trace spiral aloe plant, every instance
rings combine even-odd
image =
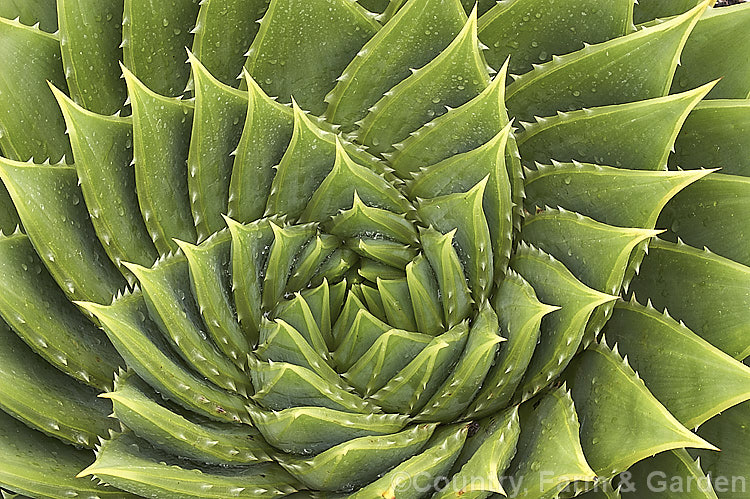
[[[153,498],[307,497],[372,499],[521,497],[526,499],[651,497],[748,498],[750,471],[750,312],[750,56],[739,40],[750,30],[750,4],[714,9],[710,0],[499,0],[168,0],[0,0],[0,179],[0,406],[0,483],[4,497]],[[666,488],[655,490],[653,476],[664,476]]]

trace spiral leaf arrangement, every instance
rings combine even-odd
[[[0,316],[0,483],[4,497],[157,498],[305,497],[374,499],[523,497],[528,499],[662,497],[643,488],[653,470],[705,483],[707,476],[750,478],[750,369],[741,362],[750,354],[750,154],[750,60],[745,46],[729,44],[750,30],[749,6],[713,9],[708,1],[602,0],[325,0],[29,0],[0,2],[0,179]],[[686,498],[747,498],[745,490],[715,490],[709,483]]]

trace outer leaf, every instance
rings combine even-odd
[[[338,445],[311,458],[301,457],[286,457],[279,463],[296,478],[313,490],[333,491],[353,488],[367,484],[383,472],[419,453],[433,434],[437,426],[436,424],[411,426],[398,433],[390,435],[361,437]],[[366,459],[366,467],[360,464]]]
[[[489,80],[486,63],[481,53],[477,36],[477,25],[476,10],[473,10],[465,26],[447,48],[439,55],[388,91],[370,108],[366,117],[357,123],[360,127],[356,132],[358,142],[366,145],[373,154],[383,154],[399,148],[396,144],[407,138],[410,134],[435,117],[445,113],[450,108],[454,108],[464,104],[481,93],[488,86]]]
[[[525,125],[525,130],[519,137],[519,150],[527,166],[532,166],[532,162],[548,163],[552,160],[589,162],[641,170],[655,170],[666,169],[667,160],[681,125],[690,111],[706,94],[712,88],[713,83],[684,93],[626,104],[615,105],[560,114],[556,117],[540,119],[535,123]],[[617,141],[611,141],[612,137],[617,137]]]
[[[194,412],[217,421],[230,422],[250,422],[244,408],[244,398],[220,389],[184,366],[172,352],[161,334],[157,333],[157,326],[146,317],[147,309],[140,291],[122,296],[108,307],[88,302],[77,303],[96,316],[103,326],[110,339],[129,367],[142,379],[165,397]]]
[[[621,485],[622,498],[662,498],[717,499],[717,495],[711,484],[711,479],[701,470],[700,461],[694,461],[685,449],[664,452],[635,464],[627,473],[629,477],[626,484]]]
[[[245,51],[259,30],[257,20],[261,18],[268,8],[269,0],[234,0],[229,2],[217,0],[207,0],[201,2],[195,29],[192,51],[196,56],[215,77],[224,84],[237,87],[242,77],[242,70],[245,60]]]
[[[582,49],[585,43],[598,43],[625,35],[631,30],[633,0],[617,0],[603,4],[595,0],[578,0],[561,3],[544,0],[515,0],[495,4],[479,21],[479,37],[489,48],[485,56],[492,67],[498,68],[510,57],[509,71],[513,74],[522,74],[531,70],[533,65],[549,61],[555,55],[562,55]]]
[[[659,221],[660,226],[667,227],[678,237],[688,244],[699,247],[704,246],[721,255],[750,267],[750,221],[744,214],[750,213],[750,178],[731,175],[713,174],[689,186],[668,203]]]
[[[338,445],[361,437],[387,435],[401,431],[407,423],[407,416],[392,414],[361,414],[342,412],[320,407],[296,407],[277,412],[263,411],[257,408],[247,407],[254,423],[269,443],[282,451],[300,454],[319,453]]]
[[[425,487],[429,490],[436,481],[446,476],[457,459],[462,449],[468,433],[468,425],[452,425],[442,427],[436,431],[426,450],[402,463],[374,482],[359,490],[350,496],[353,499],[368,499],[374,497],[409,499],[416,499],[423,496]]]
[[[250,426],[213,423],[202,421],[165,401],[133,373],[127,373],[119,377],[115,391],[100,396],[111,400],[114,407],[114,413],[119,421],[141,438],[148,439],[152,444],[170,454],[192,459],[204,463],[231,465],[243,465],[272,460],[268,454],[271,450],[263,440],[258,430]]]
[[[124,363],[107,338],[82,314],[72,305],[44,267],[27,237],[20,233],[9,237],[0,238],[0,314],[25,342],[51,364],[70,376],[100,389],[111,389],[114,374]]]
[[[133,276],[121,266],[123,261],[149,266],[156,260],[157,253],[139,211],[134,172],[130,165],[133,158],[132,151],[133,140],[131,119],[107,117],[90,112],[77,105],[56,88],[51,87],[63,112],[68,128],[81,190],[98,237],[110,258],[129,280]]]
[[[750,160],[744,150],[750,129],[750,100],[713,100],[699,103],[691,112],[680,131],[675,144],[675,153],[669,157],[669,167],[686,169],[709,168],[722,168],[722,173],[737,175],[750,176]]]
[[[733,43],[750,28],[750,6],[737,5],[727,8],[709,9],[697,24],[689,37],[681,56],[681,64],[676,70],[672,88],[673,92],[692,87],[720,78],[719,82],[709,95],[711,99],[728,98],[750,98],[750,60],[745,52],[741,50],[741,44]]]
[[[298,483],[275,463],[266,463],[244,468],[236,468],[202,469],[192,464],[168,465],[165,461],[171,459],[166,455],[154,449],[145,441],[139,439],[128,433],[121,433],[104,442],[97,455],[97,460],[90,466],[81,472],[78,476],[87,476],[92,475],[141,496],[156,496],[170,499],[195,498],[216,498],[241,497],[271,498],[295,492]]]
[[[268,94],[280,97],[282,102],[289,102],[291,96],[304,108],[318,115],[325,111],[324,97],[335,85],[337,78],[365,43],[381,28],[371,14],[355,2],[343,0],[272,0],[259,30],[247,54],[246,68]],[[333,38],[330,33],[337,33]]]
[[[541,250],[522,244],[511,262],[511,267],[529,282],[542,302],[562,307],[543,319],[541,327],[541,338],[518,390],[517,394],[526,399],[535,394],[561,373],[573,357],[581,342],[586,324],[596,308],[617,298],[586,287],[561,263]]]
[[[133,131],[136,190],[144,220],[158,251],[164,254],[179,248],[172,238],[194,243],[197,239],[188,196],[186,165],[193,112],[193,108],[180,100],[163,97],[151,91],[123,66],[123,72],[127,84],[133,112]],[[173,193],[165,197],[164,192]]]
[[[709,439],[721,448],[722,452],[698,451],[697,453],[706,472],[715,478],[713,482],[714,488],[721,498],[740,499],[746,495],[748,468],[750,464],[750,447],[746,444],[750,439],[750,429],[747,423],[750,412],[750,402],[745,402],[713,418],[704,425],[699,432],[702,437]]]
[[[627,363],[605,345],[595,344],[578,356],[566,374],[581,422],[581,441],[587,458],[598,475],[608,477],[623,471],[642,459],[663,451],[685,447],[715,449],[712,445],[692,433],[678,422],[653,396]]]
[[[188,184],[192,211],[198,235],[198,240],[202,241],[215,232],[224,228],[225,223],[222,217],[227,211],[231,170],[233,161],[230,155],[237,147],[248,107],[246,93],[238,91],[221,83],[213,77],[193,55],[189,54],[195,89],[195,107],[188,159]]]
[[[122,37],[123,0],[104,2],[93,0],[80,1],[62,0],[57,2],[57,14],[59,18],[62,59],[71,96],[76,103],[84,108],[99,114],[112,115],[121,109],[127,96],[126,84],[121,79],[121,73],[118,63],[122,58],[122,51],[120,45]]]
[[[193,37],[192,30],[195,25],[199,7],[199,0],[171,0],[154,3],[150,0],[124,0],[123,29],[123,59],[125,66],[131,71],[150,89],[159,94],[171,97],[181,95],[186,86],[190,72],[189,66],[185,63],[184,48],[192,45]]]
[[[605,329],[608,341],[618,344],[620,352],[628,356],[632,367],[641,375],[649,389],[679,421],[689,428],[696,427],[724,410],[750,398],[750,368],[741,363],[714,347],[681,324],[651,308],[640,306],[633,301],[629,303],[618,301],[614,312]]]
[[[632,170],[580,163],[556,163],[552,166],[538,166],[535,170],[526,172],[526,208],[532,212],[535,207],[552,206],[583,214],[603,223],[621,227],[639,227],[651,229],[656,226],[658,216],[670,199],[687,186],[708,175],[709,171],[677,172]]]
[[[550,62],[518,78],[507,88],[507,104],[511,114],[520,119],[528,121],[535,116],[551,116],[557,111],[569,111],[586,107],[609,105],[659,97],[667,94],[682,49],[689,34],[708,5],[708,0],[686,13],[671,20],[601,44],[589,46],[580,51],[554,59]]]
[[[117,290],[125,286],[126,281],[110,261],[98,240],[82,200],[82,193],[77,185],[78,179],[74,168],[62,166],[37,165],[0,159],[0,176],[8,189],[31,241],[55,280],[70,299],[84,299],[101,303],[109,303]]]
[[[537,298],[533,288],[520,276],[511,269],[496,291],[492,304],[499,320],[501,334],[508,338],[508,343],[501,346],[498,355],[489,371],[481,388],[466,412],[464,417],[474,419],[492,414],[508,405],[530,362],[540,336],[540,325],[544,316],[559,309],[542,303]]]
[[[243,130],[235,156],[229,190],[228,212],[229,216],[243,223],[253,221],[262,217],[275,173],[274,168],[280,161],[292,136],[294,119],[293,110],[269,98],[245,70],[244,74],[248,89],[248,108]]]
[[[659,310],[668,308],[670,312],[684,321],[690,329],[731,356],[741,360],[750,355],[750,347],[747,340],[747,326],[750,322],[750,268],[705,251],[699,250],[686,245],[656,240],[650,244],[649,253],[631,287],[640,300],[650,299]],[[666,291],[680,289],[679,294]]]
[[[79,470],[88,465],[93,457],[92,452],[75,449],[28,427],[0,411],[0,451],[3,456],[3,465],[0,469],[0,485],[21,494],[26,494],[32,497],[52,498],[57,497],[96,496],[102,499],[121,499],[135,497],[110,487],[95,484],[89,479],[74,478]]]
[[[531,499],[554,497],[572,482],[592,482],[596,477],[584,455],[579,437],[579,419],[569,393],[559,387],[534,401],[527,402],[520,408],[520,421],[521,431],[517,447],[517,452],[506,473],[514,479],[510,484],[515,490],[508,490],[512,497]]]
[[[0,408],[33,428],[58,438],[68,443],[92,449],[98,436],[106,436],[109,430],[114,430],[116,426],[115,422],[106,418],[110,411],[109,404],[97,398],[97,390],[76,382],[46,362],[32,351],[2,322],[0,328]]]
[[[70,145],[65,134],[65,122],[45,81],[50,81],[59,88],[66,88],[58,37],[7,19],[0,18],[0,52],[5,77],[0,84],[0,91],[4,96],[0,103],[0,144],[5,155],[14,160],[25,161],[32,159],[40,163],[48,159],[55,164],[65,157],[71,158]]]
[[[54,33],[58,28],[58,23],[54,0],[30,0],[26,1],[14,0],[2,0],[0,3],[0,16],[9,19],[18,19],[22,23],[29,26],[39,23],[41,29],[50,33]]]
[[[344,70],[335,87],[326,98],[329,105],[326,111],[328,121],[342,125],[345,130],[351,130],[357,120],[362,119],[370,108],[392,87],[409,76],[409,69],[422,67],[428,63],[448,45],[460,31],[466,20],[465,12],[459,0],[410,0],[363,48]],[[425,34],[429,28],[430,34]]]
[[[674,0],[671,2],[664,2],[660,0],[640,0],[635,4],[634,13],[634,23],[639,24],[659,18],[666,18],[683,13],[701,3],[701,0]]]

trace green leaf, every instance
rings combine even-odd
[[[39,23],[42,30],[51,33],[57,32],[58,26],[57,13],[55,7],[55,0],[0,0],[0,16],[9,19],[18,19],[22,23],[29,26]]]
[[[181,95],[186,87],[190,73],[190,67],[186,64],[185,47],[192,46],[194,28],[199,9],[199,0],[170,0],[152,4],[151,0],[124,0],[122,49],[124,65],[147,87],[158,94],[172,97]]]
[[[0,18],[0,50],[4,76],[0,85],[0,92],[4,95],[0,102],[0,145],[8,158],[20,161],[33,160],[40,163],[48,159],[53,163],[57,163],[64,157],[71,158],[70,145],[66,136],[64,119],[46,82],[50,80],[57,88],[66,88],[66,82],[62,65],[59,38],[35,28],[25,26],[17,22]]]
[[[173,239],[195,243],[197,237],[189,201],[186,167],[193,115],[193,107],[178,99],[167,98],[152,92],[127,69],[123,67],[123,72],[128,88],[133,114],[133,150],[136,184],[141,214],[159,253],[164,254],[179,249]],[[164,192],[172,193],[165,197]]]
[[[375,497],[406,499],[417,499],[424,496],[424,490],[431,490],[433,484],[445,478],[458,458],[466,440],[468,432],[468,425],[463,424],[439,427],[423,452],[403,462],[377,480],[350,495],[350,499],[367,499]]]
[[[326,110],[325,96],[335,85],[338,77],[360,49],[380,28],[373,15],[355,2],[344,0],[272,0],[263,18],[260,29],[247,53],[248,58],[245,67],[252,76],[269,95],[278,96],[282,102],[289,102],[291,96],[305,109],[319,116]]]
[[[612,295],[619,294],[627,265],[634,248],[640,243],[657,235],[660,231],[636,228],[623,228],[605,224],[579,214],[558,209],[548,209],[527,217],[521,233],[523,241],[544,251],[563,263],[581,282],[598,291]]]
[[[673,92],[699,85],[719,78],[720,80],[708,96],[712,99],[750,98],[750,65],[747,61],[741,44],[736,43],[750,27],[750,6],[737,5],[726,8],[707,10],[690,35],[681,56],[681,64],[677,67],[672,85]]]
[[[283,156],[292,136],[294,121],[293,110],[269,98],[247,72],[243,72],[248,89],[248,108],[242,134],[236,151],[229,188],[228,215],[239,222],[246,223],[254,221],[263,216],[267,199],[271,191],[272,182],[276,172],[274,168]]]
[[[312,195],[300,218],[301,222],[315,221],[326,222],[339,211],[352,208],[355,194],[366,204],[400,214],[412,213],[414,209],[405,197],[392,185],[388,181],[371,169],[356,163],[347,153],[336,137],[336,158],[332,169]]]
[[[329,347],[332,351],[333,341],[331,330],[332,313],[331,309],[332,303],[332,295],[328,280],[324,278],[321,284],[304,290],[300,293],[308,305],[326,343]]]
[[[231,269],[231,237],[228,231],[215,234],[198,246],[178,241],[179,246],[185,255],[189,266],[191,287],[205,325],[212,339],[221,352],[241,367],[252,347],[239,326],[231,291],[230,273]]]
[[[325,98],[329,105],[325,114],[328,121],[342,125],[345,132],[353,129],[356,121],[364,118],[368,109],[383,97],[384,93],[409,76],[411,68],[419,68],[427,64],[446,48],[459,32],[466,22],[466,15],[459,0],[409,0],[390,21],[369,40],[341,74],[335,87]]]
[[[422,421],[440,421],[444,422],[455,421],[471,404],[483,383],[494,362],[498,347],[506,339],[499,335],[500,329],[497,315],[489,304],[485,301],[470,328],[466,345],[453,370],[440,388],[425,405],[425,407],[416,418]]]
[[[0,232],[7,234],[13,233],[21,224],[17,211],[9,194],[4,185],[0,181]],[[0,156],[2,155],[2,151],[0,151]]]
[[[402,143],[404,147],[395,150],[389,160],[390,166],[403,178],[415,173],[420,167],[438,163],[453,156],[473,150],[488,142],[505,128],[508,123],[508,117],[504,102],[507,65],[504,65],[492,81],[480,94],[464,104],[437,117],[418,130],[413,132]]]
[[[427,334],[436,335],[445,331],[444,324],[437,282],[432,267],[424,254],[420,254],[406,266],[406,277],[414,315],[418,331]]]
[[[94,484],[91,480],[76,478],[76,474],[83,468],[91,463],[94,456],[90,451],[80,450],[31,429],[0,411],[0,452],[3,456],[3,465],[0,469],[0,485],[21,494],[26,494],[32,497],[72,497],[81,496],[98,497],[102,499],[122,499],[136,497],[110,487]]]
[[[387,411],[413,414],[418,412],[439,389],[444,381],[448,376],[464,348],[469,334],[469,328],[466,322],[462,322],[445,333],[432,339],[430,343],[412,360],[379,390],[374,394],[370,398]]]
[[[116,429],[116,422],[107,418],[111,410],[108,403],[96,397],[99,390],[76,382],[38,356],[6,325],[0,321],[0,408],[33,428],[71,444],[92,449],[99,436],[106,436],[108,431]]]
[[[670,229],[671,232],[688,244],[699,247],[706,246],[713,252],[750,267],[750,221],[744,214],[750,213],[750,178],[732,175],[724,175],[715,173],[687,187],[668,203],[659,220],[659,225]]]
[[[673,0],[669,2],[665,2],[661,0],[640,0],[635,4],[634,11],[634,23],[639,24],[659,18],[666,18],[683,13],[702,3],[702,0]]]
[[[423,424],[410,427],[396,434],[362,437],[340,444],[313,457],[285,457],[279,463],[296,478],[312,490],[335,491],[364,485],[376,478],[382,473],[410,458],[421,451],[435,431],[437,424]]]
[[[505,475],[514,479],[508,483],[517,490],[508,490],[511,496],[522,497],[526,499],[538,499],[556,496],[572,482],[592,482],[597,477],[589,465],[581,447],[579,419],[569,393],[561,387],[520,406],[519,416],[521,430],[517,446],[517,452]]]
[[[77,304],[94,315],[99,321],[117,350],[123,357],[129,367],[140,377],[164,397],[196,413],[217,421],[230,422],[250,422],[244,407],[246,398],[220,389],[186,367],[174,354],[156,325],[147,316],[148,309],[139,290],[119,297],[110,305],[106,306],[88,302],[77,302]]]
[[[750,416],[750,402],[746,402],[730,409],[708,421],[699,429],[699,434],[704,438],[708,439],[721,448],[721,452],[703,451],[696,452],[706,473],[714,477],[713,484],[722,499],[741,499],[746,493],[745,489],[747,481],[750,462],[750,448],[747,443],[750,439],[750,428],[747,423]]]
[[[269,0],[234,0],[230,1],[212,0],[201,1],[195,29],[192,52],[218,80],[227,85],[237,88],[242,78],[242,69],[245,62],[245,53],[250,40],[254,39],[259,29],[258,21],[268,9]]]
[[[475,9],[463,28],[447,48],[424,66],[389,90],[374,104],[368,109],[368,114],[357,124],[359,128],[355,133],[358,142],[365,145],[371,153],[378,155],[400,148],[400,143],[425,124],[448,110],[462,105],[478,95],[488,86],[489,78],[486,63],[482,55],[477,36],[477,19]]]
[[[187,166],[189,173],[187,179],[192,211],[198,235],[198,241],[202,241],[215,232],[225,228],[225,223],[222,217],[227,211],[229,188],[233,159],[230,154],[237,148],[248,108],[247,93],[236,90],[217,81],[192,54],[187,53],[191,65],[195,91],[195,107]]]
[[[448,328],[452,327],[469,316],[473,302],[459,258],[453,246],[453,242],[457,228],[444,235],[432,228],[419,231],[425,255],[434,270],[439,287],[445,321]]]
[[[615,300],[616,296],[611,296],[588,287],[577,279],[562,263],[550,255],[540,250],[522,243],[511,261],[511,268],[522,276],[533,288],[542,303],[560,307],[560,309],[549,314],[542,320],[540,338],[517,393],[525,400],[546,386],[561,373],[572,359],[582,340],[587,322],[597,307]]]
[[[138,436],[147,440],[157,447],[170,454],[206,463],[225,465],[243,465],[272,460],[268,454],[272,450],[263,440],[258,430],[248,425],[234,425],[223,423],[212,423],[202,420],[164,400],[132,372],[119,375],[114,392],[105,393],[100,396],[112,401],[114,413],[119,421]]]
[[[217,386],[245,395],[252,389],[247,380],[247,376],[229,358],[222,355],[214,342],[210,341],[201,318],[199,307],[190,291],[191,284],[187,259],[181,254],[162,258],[150,269],[131,264],[125,264],[136,276],[141,286],[150,317],[171,342],[173,348],[184,360],[190,366]]]
[[[515,1],[496,3],[479,21],[479,39],[490,48],[485,54],[491,66],[498,68],[510,57],[509,71],[513,74],[522,74],[532,70],[533,65],[547,62],[555,55],[567,54],[584,48],[585,43],[596,44],[625,35],[632,30],[633,0],[620,0],[604,3],[594,0],[577,0],[561,3],[548,0]]]
[[[254,346],[257,342],[262,313],[261,305],[262,301],[262,292],[261,285],[269,250],[274,240],[274,233],[272,225],[268,219],[259,220],[253,224],[243,225],[229,218],[225,218],[232,237],[232,254],[231,258],[232,268],[232,285],[238,320],[243,331],[247,336],[250,347]]]
[[[324,357],[324,359],[328,359],[328,349],[327,344],[317,320],[309,304],[300,293],[295,293],[294,297],[289,300],[282,301],[271,316],[284,322],[288,326],[280,325],[285,328],[290,327],[296,330],[309,345],[316,354]]]
[[[337,373],[326,362],[327,352],[314,349],[298,330],[282,320],[278,319],[272,323],[265,323],[261,329],[260,343],[254,354],[261,360],[271,362],[284,362],[294,364],[312,371],[328,382],[346,388]]]
[[[526,130],[518,137],[519,149],[526,166],[533,167],[533,162],[548,163],[552,160],[589,162],[637,170],[666,170],[668,157],[682,124],[691,110],[706,94],[714,83],[702,87],[680,94],[636,102],[563,113],[550,118],[537,118],[536,123],[524,124]]]
[[[0,158],[0,175],[14,202],[31,242],[55,280],[70,299],[83,299],[100,303],[109,303],[116,291],[126,286],[126,281],[111,262],[98,240],[82,198],[75,169],[71,167],[22,163]]]
[[[700,461],[694,461],[685,449],[679,449],[658,454],[637,463],[627,471],[629,479],[621,485],[622,497],[627,498],[635,497],[648,499],[657,498],[718,499],[711,484],[711,478],[705,475],[700,466]]]
[[[412,247],[388,240],[368,237],[363,237],[347,241],[348,247],[363,257],[371,259],[399,269],[405,269],[406,265],[417,256],[417,251]]]
[[[501,334],[509,339],[507,343],[500,346],[498,354],[485,379],[484,383],[466,412],[464,417],[473,419],[490,415],[503,408],[508,406],[530,362],[540,336],[540,327],[543,317],[560,308],[541,303],[537,298],[533,288],[519,275],[511,269],[496,291],[492,304],[498,318]]]
[[[488,175],[465,193],[454,193],[419,201],[417,214],[424,223],[443,233],[455,231],[455,242],[459,250],[467,276],[473,299],[477,304],[486,300],[493,282],[493,271],[494,267],[492,245],[488,222],[483,210],[484,199],[490,177]],[[493,195],[487,197],[498,198],[497,181]],[[510,226],[510,214],[505,222]],[[508,193],[506,182],[504,192]],[[502,234],[509,238],[509,234]]]
[[[349,383],[360,393],[366,396],[370,395],[379,390],[431,343],[432,336],[396,329],[391,329],[376,338],[374,342],[342,376]]]
[[[376,341],[392,328],[389,325],[377,318],[364,307],[354,295],[350,293],[347,301],[346,316],[335,324],[334,334],[341,334],[336,337],[339,346],[332,355],[333,363],[339,372],[345,372],[363,357]],[[355,313],[350,321],[347,317],[350,313]]]
[[[100,389],[111,389],[114,374],[124,363],[104,334],[71,304],[44,267],[27,237],[21,234],[0,238],[0,314],[25,342],[48,362],[73,378]]]
[[[130,119],[104,116],[90,112],[76,104],[57,88],[50,86],[61,108],[67,124],[75,162],[75,166],[84,199],[97,235],[109,257],[128,279],[132,281],[132,276],[122,265],[123,261],[149,266],[157,259],[157,253],[141,216],[137,197],[135,176],[131,164],[133,158],[132,145],[132,124]]]
[[[150,497],[158,496],[166,499],[247,497],[262,498],[272,498],[294,492],[299,485],[293,478],[275,463],[264,463],[249,467],[221,468],[202,467],[186,462],[177,464],[176,459],[153,448],[148,442],[139,439],[128,433],[114,434],[110,440],[104,441],[93,464],[81,472],[78,476],[93,476],[138,495]]]
[[[342,412],[320,407],[301,407],[291,408],[280,411],[264,411],[251,407],[247,407],[254,423],[269,443],[285,452],[301,454],[317,454],[338,445],[360,437],[388,435],[401,431],[407,423],[407,416],[395,414],[361,414]]]
[[[675,152],[669,157],[669,166],[674,169],[722,168],[722,173],[736,175],[750,176],[750,160],[745,152],[746,138],[750,130],[750,100],[716,100],[700,102],[689,114],[675,142]]]
[[[61,55],[71,96],[75,103],[88,110],[103,115],[112,115],[122,108],[127,96],[126,84],[121,79],[121,73],[118,63],[123,57],[121,48],[122,34],[123,1],[103,2],[96,0],[79,1],[61,0],[57,2],[57,14],[59,18]]]
[[[413,175],[414,180],[406,185],[411,198],[433,198],[429,204],[436,204],[449,199],[459,200],[455,197],[448,199],[448,195],[462,192],[477,194],[476,190],[485,182],[481,198],[481,207],[475,206],[470,210],[473,219],[483,212],[491,239],[492,254],[475,260],[475,267],[469,266],[469,273],[474,289],[478,285],[477,281],[478,276],[487,274],[491,277],[493,261],[496,281],[500,279],[506,270],[511,251],[514,213],[517,192],[512,192],[515,188],[515,176],[510,172],[514,167],[506,158],[511,127],[508,125],[491,140],[478,148],[468,152],[456,155],[424,169]],[[455,227],[459,229],[458,235],[464,240],[458,242],[466,254],[479,253],[482,245],[488,246],[486,237],[479,237],[481,232],[470,238],[463,226],[482,224],[476,220],[465,220],[449,228],[445,223],[428,216],[426,222],[435,224],[439,230],[446,231]],[[427,215],[422,207],[424,203],[420,203],[421,217]],[[489,271],[481,269],[483,262]],[[519,189],[523,194],[523,185]],[[454,208],[448,212],[458,210]]]
[[[329,258],[340,245],[340,241],[337,237],[327,234],[322,234],[318,233],[298,255],[297,260],[292,269],[286,288],[286,293],[300,291],[308,286],[318,270]]]
[[[604,344],[595,344],[581,353],[571,365],[565,374],[581,423],[581,442],[587,459],[599,476],[610,477],[625,470],[635,463],[647,457],[663,451],[685,447],[715,449],[712,445],[692,433],[678,422],[672,414],[651,394],[638,376],[622,358]]]
[[[256,390],[253,399],[267,409],[278,411],[294,407],[310,406],[327,408],[339,411],[360,413],[365,414],[374,412],[375,407],[370,403],[323,378],[306,368],[284,362],[262,362],[250,356],[250,376]]]
[[[395,327],[413,331],[417,330],[417,326],[414,315],[408,284],[406,278],[401,278],[390,280],[383,279],[378,277],[376,282],[384,307],[386,315],[389,324]]]
[[[681,51],[689,34],[708,5],[707,0],[694,9],[669,21],[600,44],[587,46],[582,50],[552,60],[516,79],[507,89],[507,105],[512,115],[521,120],[529,121],[535,116],[551,116],[557,111],[570,111],[587,107],[611,105],[664,96],[668,93]]]
[[[356,189],[353,194],[353,203],[351,207],[333,216],[331,220],[325,225],[326,231],[342,238],[356,238],[365,236],[369,234],[378,234],[403,244],[418,244],[418,233],[413,223],[406,219],[405,215],[397,214],[385,209],[369,206],[362,201]]]
[[[690,329],[715,346],[737,359],[742,360],[750,354],[746,331],[750,318],[750,268],[709,252],[696,249],[684,244],[655,240],[649,245],[649,252],[631,286],[632,290],[642,302],[649,298],[658,310],[669,309],[670,313],[684,321]]]
[[[514,455],[520,432],[517,406],[494,416],[477,422],[478,428],[475,432],[471,432],[462,451],[452,469],[457,470],[446,487],[436,493],[435,499],[459,498],[468,499],[482,499],[490,496],[491,492],[507,496],[500,480]]]
[[[620,352],[628,357],[631,365],[643,379],[649,389],[679,421],[689,428],[696,427],[724,410],[750,398],[750,369],[702,339],[682,324],[652,308],[644,307],[631,300],[630,303],[618,302],[604,332],[610,342],[618,345]]]
[[[539,166],[534,170],[527,171],[525,184],[526,194],[525,206],[532,213],[536,207],[554,206],[585,215],[606,224],[622,227],[637,227],[652,229],[657,226],[657,218],[666,204],[679,192],[711,172],[707,171],[686,172],[633,170],[581,163],[555,163],[551,166]]]
[[[262,303],[264,309],[271,310],[282,298],[292,271],[292,266],[297,256],[308,243],[317,233],[317,224],[295,225],[280,227],[271,222],[271,228],[274,234],[274,240],[270,248],[263,282]]]

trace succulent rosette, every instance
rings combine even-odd
[[[0,486],[5,497],[76,498],[191,498],[271,497],[376,499],[517,497],[526,499],[652,497],[747,498],[737,484],[750,478],[750,369],[743,362],[750,354],[750,55],[740,42],[750,30],[750,7],[713,8],[710,1],[602,0],[306,0],[33,0],[0,3],[0,227]],[[654,490],[654,475],[699,485],[692,488]]]

